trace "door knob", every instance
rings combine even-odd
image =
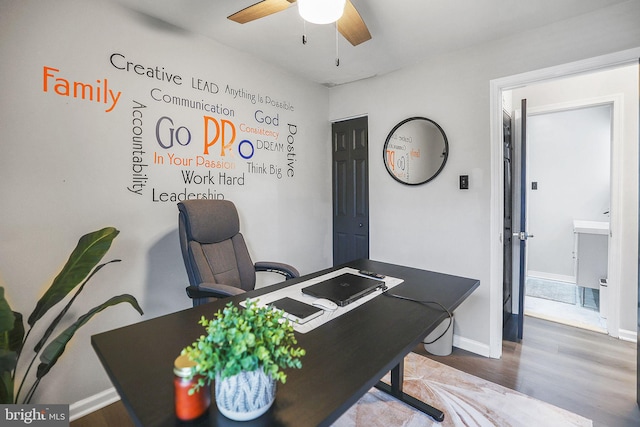
[[[526,240],[529,238],[533,238],[534,236],[533,234],[529,234],[526,232],[514,232],[513,235],[513,237],[515,237],[522,241]]]

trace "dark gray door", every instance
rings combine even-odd
[[[639,276],[638,285],[638,312],[637,316],[638,330],[638,336],[640,336],[640,278]],[[640,372],[640,340],[637,340],[637,366],[638,368],[637,372]],[[637,377],[637,402],[640,407],[640,373]],[[638,97],[638,103],[640,108],[640,91]],[[639,255],[638,263],[639,267],[640,272],[640,257]],[[640,142],[640,124],[639,126],[639,144]],[[640,246],[640,233],[638,239]],[[639,82],[640,80],[640,73],[639,74]],[[638,70],[640,71],[640,66]],[[640,58],[639,63],[640,65]]]
[[[513,282],[513,193],[514,151],[512,133],[512,121],[510,115],[505,111],[503,111],[503,161],[504,189],[503,246],[503,340],[517,341],[517,319],[513,319],[513,298],[512,296]]]
[[[357,259],[369,257],[369,203],[368,180],[368,117],[362,117],[333,123],[332,130],[333,214],[333,263],[337,265]]]
[[[527,229],[526,215],[527,209],[526,205],[527,183],[526,177],[527,177],[526,159],[527,155],[527,99],[521,100],[521,136],[520,159],[521,163],[520,172],[520,224],[519,233],[513,233],[519,241],[519,294],[517,324],[517,337],[520,341],[523,337],[525,285],[526,277],[526,247],[527,239],[534,236],[528,234]]]

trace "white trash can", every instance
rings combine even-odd
[[[443,320],[423,341],[425,350],[431,354],[438,356],[446,356],[451,354],[453,345],[453,325],[454,317],[449,318]]]
[[[600,317],[603,319],[607,319],[607,315],[608,293],[608,283],[606,278],[601,278],[599,284],[599,299]]]

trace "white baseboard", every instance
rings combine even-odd
[[[489,346],[483,343],[465,338],[454,334],[453,339],[453,346],[485,357],[490,357],[490,350]]]
[[[114,387],[104,391],[77,402],[70,405],[69,410],[69,416],[71,422],[111,404],[121,399]]]
[[[619,329],[619,339],[622,340],[632,342],[637,342],[638,338],[638,334],[637,331],[632,331]]]

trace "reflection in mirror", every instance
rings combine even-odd
[[[436,177],[444,167],[448,157],[448,140],[442,128],[432,120],[422,117],[413,117],[404,120],[396,125],[389,134],[386,140],[383,153],[385,166],[392,177],[398,181],[410,185],[415,185],[425,183]]]

